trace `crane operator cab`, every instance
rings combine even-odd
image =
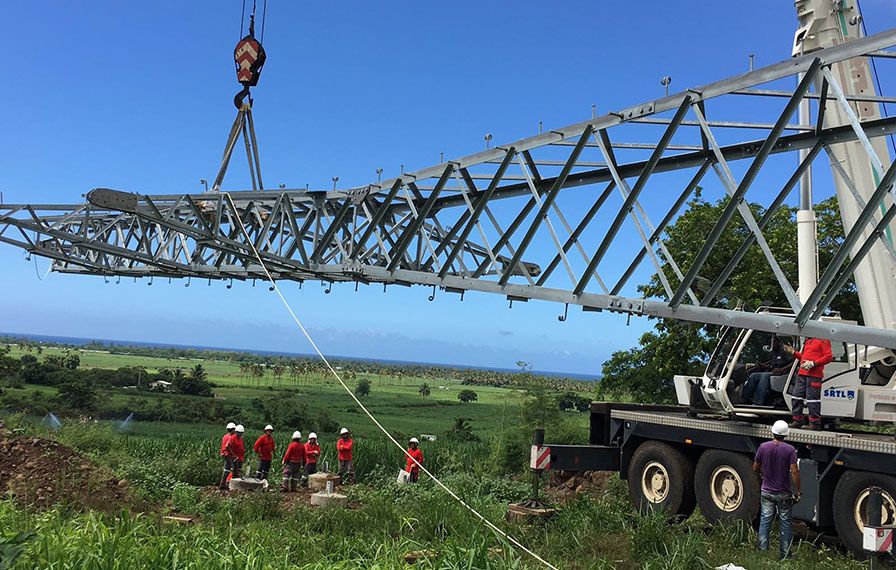
[[[744,418],[790,416],[793,385],[798,371],[798,362],[783,349],[786,344],[799,350],[804,339],[759,331],[726,327],[719,332],[719,340],[702,377],[675,375],[675,386],[679,403],[690,407],[693,412],[720,412]],[[822,389],[821,413],[826,423],[842,419],[852,421],[896,421],[896,357],[891,350],[834,341],[830,341],[834,360],[826,366]],[[776,314],[793,314],[787,309],[763,307],[756,312]],[[835,315],[821,318],[828,321],[848,322]]]

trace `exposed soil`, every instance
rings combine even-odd
[[[551,502],[562,503],[575,498],[577,495],[584,494],[595,496],[603,493],[610,479],[619,476],[614,472],[591,471],[576,472],[568,471],[551,471],[544,491]]]
[[[108,512],[117,511],[124,507],[134,508],[142,506],[129,494],[127,481],[117,479],[110,473],[76,451],[55,441],[34,437],[15,436],[0,424],[0,484],[0,495],[10,496],[18,505],[41,509],[45,509],[59,503],[81,510],[92,509]]]

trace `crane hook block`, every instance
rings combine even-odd
[[[243,100],[249,95],[249,88],[257,85],[261,71],[266,59],[266,55],[263,47],[251,32],[238,42],[234,50],[234,59],[236,66],[238,82],[243,85],[243,89],[234,97],[234,103],[237,108],[241,108]]]
[[[257,85],[262,68],[265,62],[266,56],[264,49],[260,42],[251,34],[242,38],[236,45],[234,53],[238,82],[245,87],[253,87]]]

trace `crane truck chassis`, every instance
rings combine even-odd
[[[759,445],[771,437],[769,426],[704,414],[692,407],[620,403],[592,402],[590,410],[590,436],[588,445],[534,445],[532,451],[532,468],[571,471],[616,471],[627,484],[633,504],[642,512],[661,511],[676,519],[686,519],[697,507],[708,522],[741,521],[752,524],[757,520],[760,508],[760,480],[752,468],[753,458]],[[802,485],[802,499],[794,505],[793,517],[820,529],[834,530],[846,547],[858,555],[862,553],[868,499],[873,488],[882,489],[882,525],[896,525],[896,442],[893,436],[874,433],[792,429],[787,441],[797,449]],[[535,465],[536,458],[549,456],[549,461]]]

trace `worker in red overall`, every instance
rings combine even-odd
[[[305,449],[305,460],[304,473],[302,479],[302,485],[307,487],[309,476],[317,472],[317,465],[321,452],[321,448],[317,441],[317,433],[311,432],[308,437],[308,440],[304,447]]]
[[[292,435],[292,440],[287,449],[282,460],[283,470],[283,477],[281,491],[288,492],[296,491],[300,482],[303,465],[306,457],[304,444],[301,441],[301,432],[295,431]]]
[[[229,453],[227,448],[230,437],[234,434],[236,426],[234,422],[229,422],[226,426],[226,431],[222,438],[220,448],[220,455],[222,458],[224,463],[222,476],[218,487],[223,490],[227,490],[227,482],[232,472],[234,457]]]
[[[256,440],[253,449],[258,457],[259,462],[255,477],[262,480],[266,480],[271,466],[273,454],[275,450],[275,443],[272,436],[273,428],[271,425],[266,425],[264,429],[264,433]]]
[[[338,470],[337,474],[341,477],[341,482],[354,482],[355,478],[353,463],[353,453],[352,455],[353,442],[350,431],[346,428],[342,428],[340,432],[340,439],[337,440],[336,446],[337,450]]]
[[[804,427],[811,430],[821,430],[821,391],[824,375],[824,366],[833,360],[833,356],[830,341],[825,339],[807,338],[800,352],[786,344],[784,349],[799,360],[798,374],[795,381],[795,386],[792,397],[792,405],[793,421],[790,427],[797,428]],[[803,412],[804,406],[808,407],[808,424],[806,424]]]
[[[409,441],[409,448],[406,453],[407,463],[405,471],[409,472],[409,482],[414,483],[418,481],[420,469],[418,465],[423,463],[424,457],[422,452],[419,448],[419,442],[417,438],[413,437]]]
[[[241,425],[236,425],[233,436],[229,438],[226,446],[228,455],[233,456],[233,468],[228,479],[241,477],[242,468],[245,458],[245,447],[243,439],[245,428]]]

